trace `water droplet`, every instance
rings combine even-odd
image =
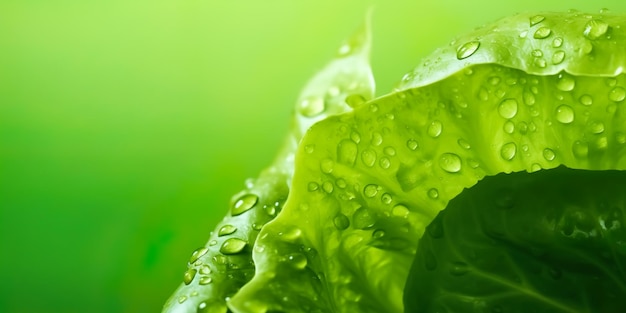
[[[432,188],[428,190],[427,194],[429,198],[433,199],[437,199],[439,196],[439,194],[438,189],[434,188]]]
[[[419,146],[418,142],[417,141],[413,139],[409,139],[407,142],[407,148],[408,148],[413,151],[415,151]]]
[[[513,133],[515,129],[515,124],[511,121],[509,120],[505,122],[503,126],[503,129],[506,133],[511,134]]]
[[[373,132],[372,135],[371,143],[376,146],[379,146],[383,141],[382,135],[378,132]]]
[[[540,68],[545,68],[547,65],[547,63],[545,59],[543,58],[536,58],[534,61],[534,65]]]
[[[556,51],[552,56],[552,63],[555,65],[557,65],[563,62],[565,57],[565,52],[562,50],[558,50],[560,51]]]
[[[555,116],[557,121],[564,124],[568,124],[573,122],[574,120],[574,112],[572,108],[569,106],[564,104],[557,107]]]
[[[388,193],[384,193],[381,197],[381,202],[385,204],[390,204],[393,200],[392,196]]]
[[[232,216],[236,216],[241,214],[253,208],[257,203],[259,199],[257,195],[251,194],[246,194],[238,199],[231,210],[231,214]]]
[[[435,138],[439,137],[441,134],[443,129],[443,125],[440,121],[436,120],[432,122],[431,122],[427,130],[427,134],[432,137]]]
[[[555,152],[551,149],[549,148],[545,148],[543,151],[543,155],[546,160],[548,161],[552,161],[554,160],[556,156]]]
[[[375,239],[379,239],[385,236],[385,231],[381,229],[377,229],[372,233],[372,237]]]
[[[593,104],[593,99],[590,95],[586,94],[583,94],[579,99],[579,100],[582,105],[589,106]]]
[[[457,261],[452,263],[449,271],[451,275],[456,276],[461,276],[469,272],[469,268],[468,265],[464,262]]]
[[[467,58],[474,54],[478,49],[480,45],[480,41],[470,41],[458,47],[456,55],[457,59],[460,60]]]
[[[469,150],[471,147],[469,143],[465,140],[463,138],[459,138],[457,142],[460,147],[464,149]]]
[[[355,228],[360,229],[366,229],[370,228],[374,225],[376,220],[375,220],[374,216],[372,216],[368,209],[364,207],[360,207],[354,212],[353,219],[353,224]]]
[[[307,189],[309,192],[313,192],[318,190],[320,185],[315,182],[309,182],[307,185]]]
[[[544,39],[550,36],[551,34],[551,29],[547,27],[539,27],[535,32],[533,36],[536,39]]]
[[[369,184],[365,186],[363,192],[365,196],[371,198],[375,196],[378,192],[378,186],[375,184]]]
[[[557,88],[562,91],[570,91],[574,89],[575,85],[575,80],[572,76],[565,74],[562,73],[558,75]]]
[[[592,19],[586,23],[585,28],[583,32],[584,36],[592,40],[594,40],[606,34],[609,28],[609,24],[601,20]]]
[[[532,51],[531,54],[534,57],[541,57],[543,56],[543,52],[541,50],[537,49],[536,49]]]
[[[401,217],[404,218],[408,217],[408,216],[410,212],[408,208],[404,205],[402,204],[398,204],[393,207],[391,212],[393,216]]]
[[[361,157],[363,164],[369,167],[375,166],[374,165],[375,163],[377,158],[376,153],[374,150],[370,149],[366,149],[361,153]]]
[[[188,297],[183,295],[184,296],[180,296],[178,299],[178,303],[181,304],[185,302],[188,298]]]
[[[619,102],[623,101],[626,97],[626,89],[623,88],[618,86],[618,87],[613,88],[609,93],[609,99],[614,102]]]
[[[218,236],[223,236],[232,234],[237,231],[237,227],[236,227],[232,225],[225,225],[221,227],[218,232]]]
[[[626,134],[620,132],[616,132],[615,135],[616,141],[620,144],[625,144],[626,142]]]
[[[397,151],[393,148],[394,147],[388,146],[383,149],[385,150],[383,150],[386,155],[391,156],[395,156],[396,152]]]
[[[220,252],[226,255],[238,254],[239,253],[246,247],[247,243],[246,241],[236,238],[230,238],[225,241],[224,242],[220,248]]]
[[[211,274],[212,272],[211,268],[207,265],[203,265],[202,267],[201,265],[199,272],[201,273],[199,274],[206,275]]]
[[[320,164],[320,170],[324,173],[328,174],[332,173],[334,166],[334,162],[330,159],[327,158],[327,159],[322,160]]]
[[[589,129],[591,133],[596,134],[600,134],[604,132],[605,128],[605,124],[599,121],[591,121],[589,125]]]
[[[325,102],[323,98],[317,96],[308,97],[303,99],[299,104],[299,111],[303,116],[308,117],[312,117],[321,114],[325,109]]]
[[[545,20],[545,17],[541,15],[536,15],[531,17],[530,16],[529,22],[530,20],[530,26],[533,26]]]
[[[361,140],[360,134],[358,132],[354,131],[352,131],[350,135],[351,140],[358,144]]]
[[[209,246],[214,246],[218,243],[217,240],[210,240],[209,242]]]
[[[357,145],[354,141],[345,139],[338,144],[337,151],[338,162],[346,165],[353,166],[355,163],[357,157],[358,149]]]
[[[530,171],[531,173],[536,172],[542,169],[541,165],[537,163],[533,163],[531,166]]]
[[[190,268],[185,272],[183,277],[183,281],[185,285],[189,285],[193,280],[194,279],[197,272],[197,270],[193,268]]]
[[[522,134],[526,134],[528,131],[528,127],[527,123],[523,122],[519,122],[517,125],[517,129],[518,128],[520,133]]]
[[[390,160],[386,157],[382,157],[379,162],[380,167],[384,169],[388,169],[389,168],[391,164]]]
[[[457,155],[453,153],[445,153],[440,156],[439,161],[439,166],[445,171],[451,173],[456,173],[460,171],[462,166],[461,165],[461,158]]]
[[[508,119],[512,118],[517,114],[518,110],[518,102],[514,99],[510,98],[506,98],[508,99],[505,99],[499,104],[498,109],[498,113],[499,113],[501,117]]]
[[[501,148],[500,154],[503,159],[509,161],[513,159],[515,157],[517,148],[516,144],[512,142],[511,142],[504,144]]]
[[[563,42],[563,38],[561,37],[557,37],[553,39],[552,45],[554,48],[558,48],[562,46]]]
[[[342,188],[342,189],[346,187],[347,185],[346,181],[344,179],[340,178],[336,180],[336,183],[337,187]]]
[[[572,151],[575,157],[580,158],[585,158],[587,157],[589,148],[588,149],[588,144],[579,140],[578,140],[574,142],[572,147]]]
[[[355,108],[361,105],[366,102],[366,98],[359,94],[353,94],[346,97],[345,101],[351,108]]]
[[[344,230],[348,228],[350,224],[348,217],[346,215],[339,213],[334,217],[333,222],[335,226],[338,230]]]
[[[189,261],[189,264],[192,264],[196,262],[196,261],[207,253],[209,249],[205,247],[201,247],[201,248],[196,249],[192,254]]]
[[[327,193],[330,194],[332,193],[334,189],[333,184],[329,181],[327,181],[322,184],[322,190]]]
[[[201,277],[199,281],[199,284],[202,285],[207,285],[211,283],[212,283],[212,278],[210,277]]]
[[[523,100],[526,105],[531,106],[535,104],[536,100],[534,94],[530,92],[527,91],[523,93]]]

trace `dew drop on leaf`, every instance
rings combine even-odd
[[[370,149],[365,149],[361,154],[361,159],[364,165],[365,165],[369,167],[375,166],[374,165],[377,159],[376,153],[374,150]]]
[[[562,91],[570,91],[574,89],[575,85],[575,80],[572,76],[562,73],[558,75],[557,88]]]
[[[594,40],[606,34],[609,28],[609,24],[601,20],[592,19],[586,23],[585,28],[583,33],[585,37],[590,38],[588,39]]]
[[[544,39],[550,36],[551,32],[551,29],[547,27],[539,27],[535,32],[533,36],[533,38],[538,39]]]
[[[381,197],[381,202],[385,204],[389,204],[393,201],[393,197],[388,193],[384,193]]]
[[[600,134],[604,132],[605,128],[605,124],[599,121],[591,121],[589,125],[589,129],[591,133],[596,134]]]
[[[460,171],[462,166],[461,165],[461,158],[457,155],[453,153],[445,153],[440,156],[439,161],[439,166],[445,171],[451,173],[456,173]]]
[[[609,93],[609,99],[614,102],[619,102],[623,101],[626,97],[626,89],[623,88],[618,86],[618,87],[613,88]]]
[[[221,227],[218,232],[218,236],[223,236],[232,234],[237,231],[237,227],[236,227],[232,225],[225,225]]]
[[[530,26],[533,26],[545,20],[545,17],[541,15],[536,15],[531,17],[530,16],[529,23],[530,21]]]
[[[359,208],[355,210],[353,217],[353,224],[355,228],[360,229],[364,229],[371,228],[375,223],[375,219],[367,208],[363,207],[359,207]]]
[[[199,284],[202,285],[207,285],[211,283],[212,283],[212,278],[210,277],[201,277],[199,281]]]
[[[588,149],[588,144],[579,140],[578,140],[573,143],[572,147],[572,151],[575,157],[580,158],[585,158],[587,157],[589,148]]]
[[[512,118],[517,114],[518,110],[518,104],[517,100],[510,98],[506,98],[508,99],[505,99],[499,104],[498,109],[498,113],[499,113],[501,117],[508,119]]]
[[[503,159],[508,161],[512,160],[515,156],[516,155],[517,147],[515,143],[511,142],[504,144],[501,148],[500,154]]]
[[[195,263],[196,261],[207,253],[209,249],[205,247],[203,247],[194,251],[191,256],[189,262],[191,264]]]
[[[189,285],[193,280],[194,279],[197,272],[197,270],[192,268],[190,269],[189,269],[185,272],[183,277],[183,281],[185,285]]]
[[[369,184],[365,186],[363,192],[365,196],[371,198],[375,196],[378,192],[378,186],[375,184]]]
[[[554,160],[556,156],[555,152],[551,149],[549,148],[545,148],[543,151],[543,157],[548,161],[552,161]]]
[[[318,115],[325,111],[325,102],[323,98],[316,96],[311,96],[313,97],[308,97],[302,100],[299,105],[299,111],[303,116],[308,117],[313,117]]]
[[[231,215],[235,216],[243,213],[253,208],[257,203],[259,198],[256,195],[252,194],[248,194],[239,198],[235,203],[232,209],[231,210]]]
[[[358,151],[357,145],[353,140],[343,139],[338,145],[337,150],[337,154],[338,162],[346,165],[353,166],[355,163]]]
[[[439,193],[437,189],[436,188],[432,188],[428,190],[427,194],[429,198],[433,199],[437,199],[439,197]]]
[[[565,57],[565,52],[561,50],[557,51],[552,55],[552,63],[555,65],[557,65],[563,62]]]
[[[413,139],[409,139],[407,142],[407,148],[408,148],[413,151],[415,151],[419,146],[418,142],[417,141]]]
[[[404,205],[402,204],[398,204],[393,207],[391,212],[393,216],[401,217],[405,218],[408,217],[408,216],[410,212],[408,208]]]
[[[557,107],[555,116],[556,120],[560,122],[560,123],[567,124],[572,123],[574,120],[574,112],[572,108],[568,105],[563,104],[558,107]]]
[[[220,252],[226,255],[230,255],[239,253],[244,249],[247,244],[247,242],[238,238],[230,238],[225,241],[224,242],[220,248]]]
[[[480,41],[470,41],[458,47],[456,54],[457,59],[460,60],[467,58],[473,55],[478,49],[480,45]]]
[[[333,222],[335,226],[338,230],[344,230],[348,228],[350,224],[350,222],[347,216],[343,214],[340,213],[334,217]]]
[[[582,105],[589,106],[593,104],[593,99],[590,95],[586,94],[583,94],[579,99],[579,101]]]
[[[199,274],[206,275],[211,274],[212,272],[211,268],[207,265],[203,265],[202,267],[201,265],[199,272],[201,273]]]
[[[427,130],[427,134],[432,137],[435,138],[439,137],[441,135],[443,128],[443,123],[438,120],[434,120],[436,121],[431,122]]]
[[[460,147],[464,149],[469,150],[471,147],[469,143],[465,140],[463,138],[459,138],[457,142]]]
[[[563,42],[563,38],[561,37],[557,37],[552,41],[552,45],[554,48],[558,48],[562,46]]]

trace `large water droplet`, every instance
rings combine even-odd
[[[443,126],[442,122],[436,120],[432,122],[431,123],[428,127],[427,132],[428,135],[434,138],[436,138],[440,136],[442,132],[443,128]]]
[[[308,97],[302,100],[299,104],[299,111],[303,116],[308,117],[312,117],[321,114],[325,109],[325,102],[323,98],[316,96],[311,96],[313,97]]]
[[[361,159],[363,163],[364,164],[369,167],[373,167],[375,163],[377,158],[376,153],[374,150],[370,149],[365,149],[361,154]]]
[[[543,151],[543,155],[546,160],[548,161],[552,161],[554,160],[556,156],[555,152],[551,149],[549,148],[545,148]]]
[[[237,227],[236,227],[232,225],[225,225],[221,227],[218,232],[218,236],[222,236],[229,235],[237,231]]]
[[[350,224],[348,217],[346,215],[339,213],[334,217],[333,222],[335,226],[338,230],[344,230],[348,228]]]
[[[405,205],[401,204],[396,204],[392,209],[391,214],[394,216],[405,218],[408,217],[408,216],[410,212],[408,208]]]
[[[551,29],[547,27],[539,27],[535,32],[533,36],[536,39],[544,39],[550,36],[551,32]]]
[[[478,49],[480,45],[480,41],[470,41],[458,47],[456,55],[457,59],[460,60],[467,58],[474,54]]]
[[[363,192],[365,196],[371,198],[375,196],[378,192],[378,186],[375,184],[369,184],[365,186]]]
[[[498,109],[498,113],[499,113],[501,117],[508,119],[512,118],[517,114],[518,110],[518,104],[517,100],[510,98],[506,98],[508,99],[505,99],[499,104]]]
[[[562,73],[558,75],[557,88],[562,91],[570,91],[574,89],[575,85],[575,80],[572,76],[565,74]]]
[[[626,97],[626,89],[623,88],[618,86],[618,87],[613,88],[609,93],[609,96],[608,96],[610,100],[615,102],[619,102],[623,101]]]
[[[375,221],[376,221],[374,217],[367,208],[363,207],[359,207],[354,213],[353,218],[353,224],[355,228],[360,229],[366,229],[370,228],[375,225]]]
[[[509,161],[513,159],[515,157],[517,148],[516,144],[512,142],[511,142],[504,144],[501,148],[500,154],[503,159]]]
[[[565,57],[565,52],[562,50],[558,50],[560,51],[556,51],[552,56],[552,63],[555,65],[557,65],[563,62]]]
[[[196,262],[196,261],[207,253],[209,249],[205,247],[201,247],[201,248],[196,249],[192,254],[189,261],[189,264],[192,264]]]
[[[196,275],[197,271],[196,269],[192,268],[190,268],[185,272],[183,277],[183,281],[185,285],[188,285],[192,282]]]
[[[439,196],[439,194],[438,189],[434,188],[432,188],[428,190],[427,194],[429,198],[433,199],[437,199]]]
[[[556,120],[560,122],[560,123],[567,124],[572,123],[574,120],[574,112],[572,108],[569,106],[564,104],[557,107],[555,116]]]
[[[457,155],[453,153],[445,153],[440,156],[439,161],[439,166],[445,171],[451,173],[456,173],[460,171],[462,166],[461,163],[461,158]]]
[[[533,26],[545,20],[545,17],[541,15],[536,15],[531,17],[530,16],[529,23],[530,21],[530,26]]]
[[[259,199],[257,195],[251,194],[246,194],[238,199],[235,203],[231,210],[231,215],[235,216],[243,213],[253,208],[257,203]]]
[[[226,255],[236,254],[239,253],[246,247],[247,243],[246,241],[236,238],[230,238],[225,241],[224,242],[220,248],[220,252]]]
[[[344,139],[338,144],[337,151],[338,162],[346,165],[353,166],[355,163],[357,157],[358,149],[357,145],[353,140]]]
[[[609,24],[608,23],[601,20],[592,19],[586,23],[585,28],[583,32],[584,36],[590,39],[594,40],[606,34],[609,28]]]

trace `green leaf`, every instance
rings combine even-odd
[[[253,279],[234,296],[229,305],[235,312],[401,312],[404,286],[419,238],[438,212],[464,188],[473,185],[485,176],[516,171],[533,172],[565,164],[570,167],[600,170],[626,168],[625,150],[626,118],[622,105],[623,97],[615,97],[626,85],[624,76],[576,76],[563,72],[541,75],[510,67],[506,63],[526,54],[526,46],[516,46],[502,64],[479,62],[468,64],[477,52],[460,60],[454,54],[434,63],[433,73],[445,72],[457,61],[459,71],[449,73],[425,85],[415,75],[401,90],[357,106],[354,111],[328,118],[313,125],[302,141],[296,157],[296,168],[290,195],[281,214],[263,228],[253,253],[257,271]],[[571,14],[553,15],[541,22],[545,25],[568,23],[571,19],[590,20],[586,16]],[[613,47],[621,47],[624,41],[624,18],[607,18],[613,27],[612,36],[621,40]],[[555,27],[551,34],[568,42],[585,35],[568,31],[561,34]],[[596,49],[595,58],[610,58],[621,51]],[[619,73],[622,69],[607,68],[620,63],[597,63],[603,73]],[[476,32],[488,38],[496,26],[490,25]],[[526,15],[523,27],[518,23],[519,33],[529,28],[529,20],[535,15]],[[481,43],[478,49],[500,44],[496,40]],[[568,54],[575,55],[577,46],[562,46]],[[504,32],[500,39],[505,41],[513,32]],[[516,22],[525,16],[520,15],[512,18]],[[535,45],[534,41],[525,41],[524,45]]]
[[[626,234],[624,214],[626,199],[626,171],[594,171],[574,170],[561,167],[556,169],[534,173],[501,174],[486,178],[473,187],[454,198],[429,226],[420,243],[405,291],[406,312],[567,312],[571,313],[606,312],[620,312],[626,305]]]
[[[340,49],[337,57],[307,83],[297,102],[294,125],[274,163],[262,172],[257,179],[246,182],[246,188],[232,198],[230,212],[211,234],[207,244],[192,253],[183,277],[183,282],[166,303],[162,312],[227,312],[227,299],[235,295],[240,288],[251,279],[255,272],[255,264],[252,260],[252,248],[263,225],[270,221],[281,211],[289,193],[289,187],[294,168],[294,154],[301,138],[308,128],[316,122],[329,116],[351,110],[350,104],[354,105],[372,98],[374,93],[374,80],[368,61],[371,42],[368,21]]]

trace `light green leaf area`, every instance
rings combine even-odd
[[[560,167],[532,174],[524,173],[501,174],[486,178],[473,187],[454,198],[429,226],[420,243],[405,291],[406,312],[552,312],[569,313],[620,312],[624,309],[626,292],[626,234],[624,214],[626,195],[626,171],[598,171],[576,170]]]
[[[294,155],[303,134],[312,124],[329,116],[351,110],[351,105],[355,105],[371,99],[374,94],[374,82],[368,59],[371,44],[369,20],[339,49],[338,56],[308,82],[303,89],[296,105],[292,131],[287,137],[284,146],[271,166],[261,172],[259,176],[246,182],[246,188],[233,197],[229,213],[211,234],[207,244],[192,253],[183,276],[183,282],[170,298],[164,306],[163,312],[202,312],[223,313],[228,311],[227,300],[234,296],[242,286],[250,280],[255,272],[255,263],[252,259],[252,249],[259,233],[263,226],[281,212],[288,195],[294,168]]]
[[[626,95],[626,79],[622,73],[625,18],[601,17],[608,24],[605,32],[592,29],[585,35],[584,29],[573,31],[555,27],[546,37],[523,41],[489,63],[478,52],[506,43],[512,34],[519,39],[521,33],[542,23],[581,25],[597,20],[584,14],[546,15],[546,19],[533,24],[528,17],[523,24],[513,23],[518,31],[499,34],[493,27],[484,28],[473,36],[481,43],[473,52],[459,52],[461,57],[445,55],[430,73],[448,72],[424,84],[419,75],[411,77],[397,92],[358,105],[354,111],[326,118],[311,127],[298,147],[291,190],[282,212],[262,229],[254,247],[255,277],[228,302],[234,312],[402,312],[405,282],[421,237],[426,227],[452,198],[487,175],[520,171],[534,172],[563,165],[571,168],[601,170],[626,168],[626,112],[623,106]],[[562,71],[541,73],[528,63],[511,66],[518,59],[527,59],[526,53],[539,39],[563,37],[561,48],[567,56],[583,53],[594,55],[587,63],[575,61],[575,68],[589,70],[586,75],[575,75]],[[569,43],[584,37],[594,46],[591,52]],[[469,63],[474,56],[482,58],[477,63]],[[450,65],[460,70],[449,72]]]

